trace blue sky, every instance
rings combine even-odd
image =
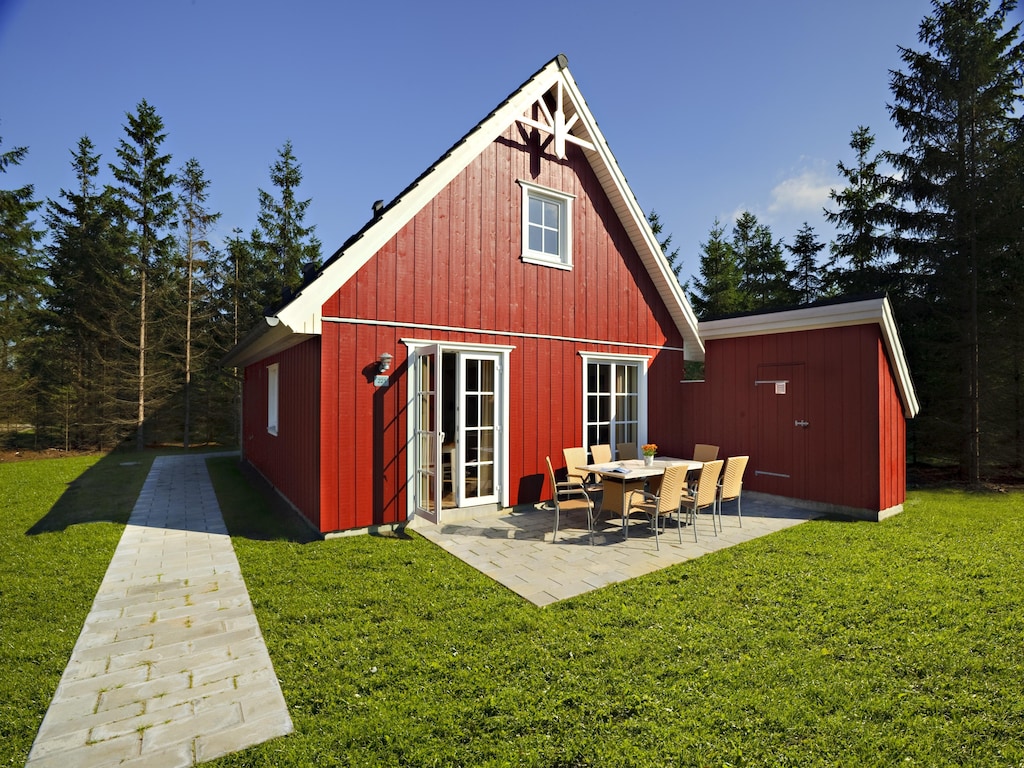
[[[210,208],[223,214],[219,235],[251,230],[257,220],[259,187],[272,192],[268,171],[283,143],[290,139],[305,176],[298,196],[313,200],[307,214],[328,256],[369,219],[374,199],[390,200],[533,73],[560,52],[566,54],[573,74],[644,211],[656,210],[684,261],[684,279],[697,271],[699,250],[717,216],[729,226],[737,212],[749,210],[789,243],[805,220],[828,242],[834,234],[820,216],[830,188],[839,184],[836,162],[852,162],[849,134],[861,124],[873,128],[877,149],[901,149],[901,138],[887,116],[889,70],[901,68],[898,45],[920,50],[918,24],[932,10],[929,0],[737,0],[731,3],[586,0],[512,4],[480,2],[312,2],[308,0],[0,0],[0,151],[26,145],[30,151],[22,166],[0,177],[0,188],[34,183],[37,198],[55,198],[74,183],[69,159],[80,137],[87,134],[102,155],[105,182],[128,114],[144,97],[163,119],[175,170],[195,156],[211,181]]]

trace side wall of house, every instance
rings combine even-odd
[[[317,475],[320,449],[319,444],[320,338],[314,338],[246,367],[244,375],[243,406],[243,452],[245,460],[267,478],[289,502],[301,512],[314,527],[319,526],[319,487]],[[278,364],[278,429],[276,435],[268,433],[268,369],[273,364]]]
[[[884,344],[880,342],[877,346],[878,366],[879,426],[879,457],[880,497],[878,510],[883,511],[902,505],[906,497],[906,486],[907,450],[906,445],[907,429],[902,403]]]
[[[321,484],[322,531],[404,521],[407,505],[409,371],[407,339],[511,346],[509,379],[510,496],[513,504],[536,501],[551,494],[544,480],[545,455],[558,467],[562,465],[561,448],[583,443],[583,351],[650,356],[649,393],[652,403],[674,393],[683,374],[682,338],[580,148],[570,146],[567,160],[555,160],[513,126],[478,157],[324,304]],[[573,195],[573,267],[568,271],[521,261],[521,179]],[[387,388],[373,386],[374,363],[384,351],[395,356]],[[652,418],[650,437],[669,449],[680,444],[678,433]]]
[[[704,383],[683,383],[679,424],[689,443],[706,442],[721,445],[723,456],[748,454],[752,457],[744,482],[745,489],[874,512],[902,503],[905,493],[905,423],[878,326],[871,324],[707,341]]]

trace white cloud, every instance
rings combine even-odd
[[[768,208],[769,214],[780,214],[812,211],[816,213],[829,204],[829,192],[839,185],[836,181],[827,177],[823,172],[814,169],[801,171],[798,175],[783,180],[771,190],[771,202]]]

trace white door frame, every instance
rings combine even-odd
[[[482,355],[498,355],[498,369],[496,379],[497,392],[495,462],[495,481],[497,502],[504,508],[510,505],[510,470],[509,465],[510,445],[510,358],[515,346],[413,339],[401,339],[408,349],[409,371],[415,371],[420,351],[436,349],[439,362],[444,352],[467,353],[478,353]],[[414,377],[407,388],[407,413],[411,414],[407,421],[407,487],[413,492],[407,493],[407,518],[412,519],[417,511],[415,493],[416,468],[415,449],[415,413],[416,381]],[[443,520],[443,511],[439,505],[437,523]]]

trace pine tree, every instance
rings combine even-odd
[[[836,167],[848,183],[843,189],[830,191],[830,198],[839,206],[837,211],[825,210],[826,219],[836,227],[838,232],[831,248],[832,256],[829,266],[838,291],[844,294],[864,294],[888,291],[892,285],[892,277],[887,258],[891,252],[890,237],[882,228],[883,223],[893,218],[892,198],[893,180],[879,172],[880,156],[869,157],[875,138],[869,128],[860,125],[852,134],[850,144],[856,155],[856,164],[851,167],[839,162]]]
[[[8,426],[27,419],[31,383],[26,368],[25,341],[32,316],[39,306],[43,278],[37,266],[37,247],[43,233],[34,228],[31,215],[41,204],[34,199],[34,185],[26,185],[16,189],[0,189],[0,421]],[[0,153],[0,173],[6,173],[9,167],[20,165],[29,151],[26,146]]]
[[[206,178],[198,160],[190,158],[182,169],[178,179],[180,191],[179,203],[182,216],[183,242],[185,269],[184,391],[183,396],[184,417],[183,446],[188,449],[191,441],[192,419],[192,390],[194,342],[193,335],[193,322],[197,319],[209,322],[210,314],[204,310],[197,313],[199,307],[209,308],[210,304],[207,288],[204,279],[211,265],[210,258],[214,250],[209,239],[209,229],[220,219],[220,213],[210,213],[206,208],[210,183]]]
[[[701,244],[700,268],[700,278],[693,277],[694,290],[690,294],[690,300],[696,314],[702,319],[744,311],[746,307],[739,289],[741,274],[732,245],[724,239],[724,226],[716,219],[709,234],[708,240]]]
[[[46,270],[51,290],[47,298],[48,322],[51,330],[50,344],[39,363],[49,384],[51,410],[62,415],[62,427],[66,447],[90,444],[101,450],[120,439],[117,425],[128,421],[128,414],[119,413],[124,363],[125,350],[109,343],[117,328],[115,307],[123,303],[128,274],[126,259],[128,245],[125,230],[115,214],[116,202],[109,188],[100,189],[97,182],[100,158],[88,136],[80,138],[71,163],[77,184],[75,191],[61,190],[59,201],[48,200],[46,218],[50,236],[47,252]]]
[[[666,235],[663,241],[659,238],[664,228],[656,211],[652,210],[648,215],[648,222],[655,237],[658,240],[661,250],[665,257],[670,269],[678,281],[683,266],[679,259],[679,249],[676,248],[670,251],[672,240],[672,234]]]
[[[885,156],[903,176],[897,191],[903,204],[898,222],[900,230],[899,252],[910,272],[918,275],[918,297],[914,320],[927,384],[934,387],[932,407],[943,413],[952,413],[955,421],[937,424],[936,434],[943,430],[958,436],[959,462],[963,478],[976,485],[981,481],[983,421],[987,421],[998,434],[1004,421],[997,411],[987,418],[982,407],[999,401],[982,396],[993,345],[984,345],[983,333],[993,326],[989,316],[999,308],[1001,258],[1010,244],[1004,235],[1005,208],[997,203],[1005,197],[999,186],[1013,173],[1007,167],[1016,155],[1010,150],[1024,97],[1024,43],[1020,38],[1021,23],[1006,27],[1017,3],[1001,0],[992,12],[983,0],[933,1],[934,12],[921,22],[918,38],[926,50],[900,49],[905,69],[891,74],[891,117],[903,133],[906,150]],[[947,380],[959,383],[956,392],[943,388]]]
[[[175,178],[168,170],[171,158],[170,154],[159,154],[165,136],[163,122],[151,105],[143,100],[138,104],[136,114],[127,114],[126,138],[120,141],[117,151],[121,164],[110,168],[119,184],[117,192],[125,213],[132,242],[132,265],[137,302],[137,335],[134,342],[138,352],[136,446],[140,451],[145,445],[146,402],[151,390],[164,383],[146,366],[150,359],[156,360],[155,351],[160,345],[158,341],[150,338],[150,327],[160,327],[152,321],[160,309],[150,304],[166,280],[173,272],[171,263],[174,241],[170,231],[175,225],[176,202],[173,189]]]
[[[793,286],[801,303],[809,303],[825,296],[829,293],[830,282],[825,275],[825,271],[818,261],[818,254],[825,248],[825,244],[817,240],[813,227],[805,222],[796,236],[793,246],[785,246],[794,258],[794,281]]]
[[[749,212],[743,212],[734,224],[732,245],[742,276],[738,287],[748,310],[760,310],[786,306],[796,301],[796,295],[791,286],[791,277],[784,259],[782,241],[775,241],[769,227],[758,222],[756,216]]]
[[[260,296],[259,308],[279,305],[283,296],[289,296],[302,285],[302,267],[307,264],[320,265],[320,242],[315,236],[315,225],[304,226],[304,217],[311,200],[300,201],[296,199],[296,192],[302,180],[301,166],[295,158],[290,140],[279,151],[279,158],[270,168],[271,182],[280,191],[279,199],[264,190],[259,189],[259,203],[258,228],[252,232],[251,245],[255,258],[254,268],[257,276]]]

